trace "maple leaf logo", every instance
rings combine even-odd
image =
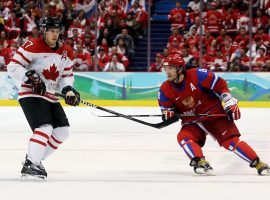
[[[44,69],[42,73],[44,75],[45,79],[50,80],[56,81],[56,79],[57,79],[59,75],[59,71],[57,71],[57,68],[54,63],[51,67],[50,65],[50,69]]]

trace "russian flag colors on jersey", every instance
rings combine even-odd
[[[205,69],[196,68],[198,69],[191,69],[186,71],[185,75],[185,79],[180,83],[176,84],[167,80],[162,85],[159,92],[158,99],[161,110],[170,109],[174,109],[175,112],[181,114],[202,114],[206,113],[210,114],[217,113],[225,113],[221,104],[220,95],[224,93],[229,93],[226,81],[215,74]],[[203,120],[203,117],[186,117],[182,119],[182,123],[184,123],[196,120]]]

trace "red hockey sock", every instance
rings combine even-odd
[[[179,143],[181,147],[182,147],[184,151],[190,159],[193,159],[195,157],[201,157],[199,158],[203,157],[203,153],[201,148],[197,143],[192,140],[188,138],[185,138],[181,140],[180,139]]]
[[[256,153],[246,142],[242,141],[240,141],[238,137],[234,137],[225,141],[222,145],[225,148],[229,150],[234,152],[237,155],[243,159],[250,163],[256,158],[258,157]]]

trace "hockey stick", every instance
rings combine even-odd
[[[228,115],[226,114],[177,114],[179,118],[180,117],[191,117],[200,116],[215,117],[223,117]],[[149,115],[143,114],[141,115],[127,115],[125,116],[134,117],[162,117],[162,115],[160,114],[151,114]],[[100,117],[119,117],[121,116],[113,115],[96,115],[95,113],[95,116]]]
[[[119,117],[122,117],[129,120],[134,121],[138,123],[142,124],[155,128],[160,129],[168,126],[178,121],[179,121],[179,119],[177,115],[174,116],[165,121],[158,123],[155,124],[147,122],[134,118],[130,116],[119,113],[97,105],[87,102],[83,100],[80,100],[80,103],[84,104],[84,105],[98,109],[115,115]],[[60,97],[64,98],[67,96],[63,95],[65,94],[55,93],[55,95]]]

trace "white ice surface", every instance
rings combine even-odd
[[[170,126],[159,130],[124,119],[118,118],[100,118],[92,115],[91,111],[97,114],[108,114],[97,110],[83,107],[77,108],[65,107],[71,126],[71,134],[68,140],[50,157],[43,163],[48,173],[48,179],[44,182],[22,182],[20,178],[21,163],[24,159],[28,141],[31,133],[20,107],[0,107],[0,200],[86,200],[180,200],[205,199],[210,200],[215,199],[219,200],[244,199],[270,199],[270,177],[261,177],[257,175],[255,170],[250,168],[247,163],[239,158],[234,154],[223,149],[209,137],[203,149],[206,157],[210,162],[218,176],[206,177],[195,175],[189,164],[189,160],[178,145],[176,136],[180,128],[179,122]],[[241,138],[250,144],[257,152],[264,161],[270,163],[270,109],[242,109],[242,119],[237,123],[242,134]],[[127,114],[159,114],[158,108],[129,108],[117,107],[112,109]],[[140,118],[152,122],[161,122],[160,118]]]

